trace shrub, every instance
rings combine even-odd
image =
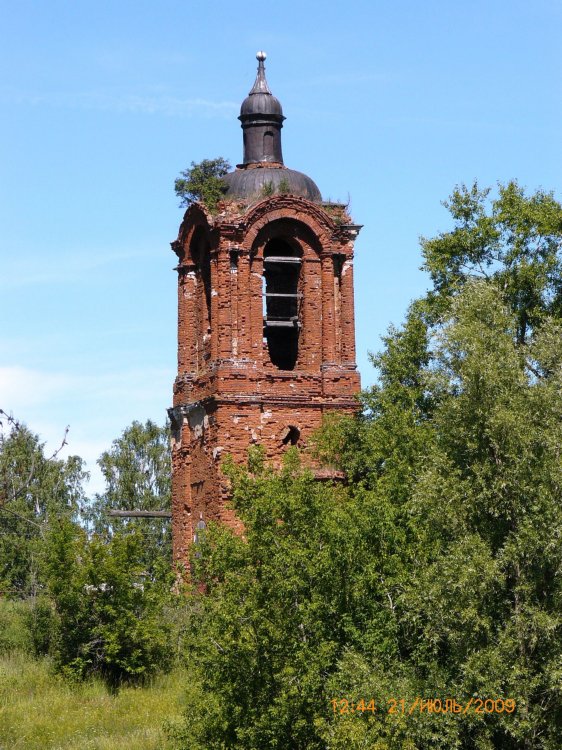
[[[92,674],[100,675],[113,690],[123,682],[140,681],[161,668],[167,667],[171,660],[167,642],[169,626],[162,616],[163,605],[170,595],[168,581],[155,581],[146,576],[142,565],[143,539],[140,533],[116,534],[108,544],[96,537],[89,541],[83,530],[64,519],[50,535],[49,585],[56,613],[56,636],[53,652],[56,666],[64,674],[73,678],[83,678]]]
[[[187,206],[196,201],[204,203],[211,212],[215,211],[218,203],[223,195],[225,188],[221,178],[230,170],[231,166],[229,162],[221,157],[212,160],[206,159],[199,163],[191,162],[191,167],[181,173],[175,181],[175,193],[181,199],[180,206]]]

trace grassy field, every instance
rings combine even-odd
[[[168,750],[169,746],[162,730],[163,722],[178,718],[182,710],[182,696],[185,686],[185,676],[178,672],[157,678],[149,685],[137,688],[125,687],[116,695],[111,696],[100,681],[92,681],[82,684],[68,684],[51,672],[48,660],[38,660],[19,652],[0,655],[0,750]]]

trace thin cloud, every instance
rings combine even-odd
[[[230,118],[233,112],[237,110],[239,105],[231,101],[216,101],[200,98],[184,98],[165,95],[122,94],[99,91],[61,93],[63,92],[17,92],[3,91],[0,96],[3,100],[13,103],[37,107],[46,106],[60,108],[105,111],[110,112],[188,118],[196,116],[208,118],[217,117]]]
[[[44,258],[40,260],[32,257],[10,259],[3,267],[3,274],[0,278],[0,288],[5,290],[29,286],[50,284],[65,283],[87,277],[92,271],[102,267],[141,257],[151,257],[153,251],[142,252],[136,249],[111,253],[98,253],[92,252],[84,253],[76,252],[71,255],[55,256],[50,259],[48,267],[44,265]]]
[[[2,401],[0,407],[7,413],[13,412],[17,419],[23,418],[21,409],[43,402],[47,402],[57,394],[61,394],[73,387],[73,380],[72,376],[59,373],[40,372],[19,366],[2,366],[0,370],[0,397]]]
[[[26,418],[23,411],[30,406],[51,404],[58,399],[68,401],[74,394],[81,403],[88,399],[94,407],[96,401],[100,402],[106,399],[129,402],[139,402],[152,401],[156,392],[167,392],[173,379],[173,372],[166,368],[147,368],[117,372],[85,374],[46,371],[18,366],[1,366],[0,371],[0,408],[7,412],[11,410],[17,417]]]

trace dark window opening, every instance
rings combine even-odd
[[[345,257],[343,254],[335,254],[331,257],[333,258],[334,271],[334,275],[340,284],[341,284],[343,265],[344,265]]]
[[[281,442],[285,445],[289,445],[296,446],[300,437],[300,430],[296,427],[291,425],[287,428],[286,433]]]
[[[301,295],[298,291],[301,262],[296,250],[284,240],[273,239],[267,245],[264,251],[264,335],[267,342],[271,362],[281,370],[291,370],[295,367],[298,355],[298,343],[300,326],[299,315]]]
[[[263,153],[266,158],[273,158],[273,142],[274,134],[270,131],[265,131],[263,138]]]
[[[207,320],[207,325],[210,326],[211,320],[211,275],[210,248],[206,240],[205,233],[201,226],[194,233],[191,245],[191,252],[193,260],[196,266],[197,278],[199,282],[203,284],[203,295],[205,311],[205,316]]]
[[[201,279],[203,283],[206,306],[207,319],[208,325],[210,328],[211,320],[211,270],[209,249],[206,248],[201,265],[200,271],[201,275]]]

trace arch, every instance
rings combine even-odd
[[[302,248],[296,243],[289,241],[283,237],[276,236],[268,240],[263,249],[263,305],[264,335],[267,345],[271,363],[280,370],[294,370],[297,361],[300,325],[300,300],[302,296],[299,283],[302,263]]]
[[[255,236],[252,244],[249,249],[251,258],[263,258],[266,246],[271,242],[277,240],[283,241],[293,249],[293,254],[297,255],[302,258],[317,257],[322,253],[322,243],[309,225],[295,218],[283,216],[263,224]]]
[[[195,265],[197,280],[202,286],[204,302],[204,313],[209,327],[211,320],[211,275],[210,252],[210,244],[207,232],[203,226],[199,225],[193,231],[189,245],[189,255],[191,262]]]
[[[212,296],[210,238],[206,227],[202,225],[196,225],[190,235],[190,240],[187,248],[184,267],[187,272],[185,279],[191,288],[191,296],[185,297],[185,303],[191,311],[188,315],[191,321],[192,329],[194,358],[193,362],[198,372],[205,369],[211,357],[211,341],[212,337],[211,322],[211,304]]]
[[[178,233],[178,237],[171,245],[178,256],[181,262],[185,261],[193,235],[200,227],[204,229],[210,241],[212,231],[214,224],[213,217],[202,204],[196,202],[191,204],[185,213]]]
[[[264,354],[268,354],[271,365],[280,370],[289,371],[302,367],[319,366],[322,340],[315,331],[318,311],[323,309],[321,259],[326,248],[318,234],[319,228],[316,222],[308,222],[285,211],[266,212],[260,220],[254,223],[253,242],[249,249],[250,267],[253,271],[252,277],[260,276],[262,281],[263,308],[259,312],[257,306],[253,308],[253,319],[257,322],[257,316],[261,313],[263,321]],[[254,289],[254,295],[258,293],[257,285]],[[276,257],[275,262],[267,259],[272,257]]]
[[[300,197],[287,195],[276,195],[259,202],[247,214],[244,224],[244,246],[249,250],[254,245],[256,238],[263,228],[280,220],[292,221],[308,228],[312,235],[316,240],[320,248],[328,248],[332,243],[338,228],[330,216],[319,206]]]

